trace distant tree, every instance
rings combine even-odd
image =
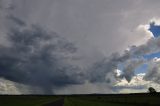
[[[149,93],[156,93],[156,91],[153,87],[149,87],[148,90]]]

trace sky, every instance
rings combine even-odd
[[[136,74],[145,73],[144,81],[152,81],[159,84],[160,82],[160,70],[159,66],[160,50],[160,21],[159,8],[160,0],[135,0],[137,1],[129,0],[71,0],[0,0],[0,78],[11,81],[11,82],[21,84],[28,87],[21,87],[17,86],[17,89],[24,91],[28,90],[31,93],[39,92],[36,93],[50,94],[61,93],[61,94],[69,92],[70,94],[75,93],[115,93],[114,85],[119,80],[125,78],[129,83]],[[122,75],[116,77],[116,70],[118,69],[122,71]]]
[[[154,36],[155,37],[156,37],[160,36],[160,25],[157,25],[153,22],[152,22],[148,25],[151,27],[147,30],[151,31]]]
[[[156,25],[154,22],[150,22],[152,23],[149,23],[149,27],[148,30],[152,33],[155,38],[159,37],[160,35],[160,25]],[[144,64],[142,65],[135,70],[135,73],[139,74],[140,73],[146,73],[147,68],[147,64]],[[157,53],[152,53],[148,55],[144,55],[144,58],[148,59],[159,58],[160,58],[160,52],[155,52]]]

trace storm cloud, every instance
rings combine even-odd
[[[10,30],[7,35],[8,41],[10,42],[10,46],[6,47],[2,45],[0,47],[0,76],[10,80],[13,81],[25,84],[37,86],[41,87],[44,90],[49,93],[51,93],[51,88],[55,86],[64,86],[68,84],[78,84],[83,83],[83,74],[77,72],[81,70],[77,67],[70,64],[69,65],[69,61],[74,58],[74,55],[77,49],[76,48],[73,44],[69,42],[65,39],[60,37],[57,33],[53,32],[47,32],[39,27],[40,26],[34,25],[26,26],[24,22],[14,17],[11,17],[8,19],[14,22],[14,27],[10,27]]]
[[[110,92],[112,88],[113,84],[117,79],[115,72],[119,65],[123,65],[123,75],[119,76],[125,78],[129,81],[131,80],[136,68],[143,64],[151,64],[147,60],[143,58],[144,55],[148,55],[160,51],[160,37],[154,38],[151,32],[148,31],[144,24],[149,24],[149,21],[153,18],[158,17],[159,11],[159,1],[138,0],[136,1],[121,0],[123,1],[105,0],[44,0],[0,0],[0,73],[0,77],[16,82],[32,86],[37,86],[42,89],[46,93],[52,93],[52,89],[63,88],[73,85],[72,86],[78,85],[83,87],[87,81],[91,86],[95,87],[96,83],[105,83],[110,90],[107,90]],[[158,66],[156,62],[153,66],[149,65],[148,74],[146,74],[146,79],[155,80],[151,78],[155,77],[158,78]]]
[[[35,86],[39,87],[46,93],[51,93],[54,88],[60,87],[64,87],[69,85],[80,84],[84,84],[86,80],[90,83],[98,83],[103,82],[108,84],[108,87],[117,81],[116,80],[114,70],[116,70],[119,63],[122,63],[131,58],[129,53],[127,50],[122,56],[118,53],[113,53],[110,57],[105,57],[101,60],[89,65],[89,67],[85,68],[79,67],[81,66],[74,64],[78,61],[81,61],[81,57],[77,53],[78,50],[73,43],[71,43],[61,36],[54,32],[47,31],[41,28],[40,26],[32,24],[28,24],[18,18],[14,16],[7,16],[8,22],[10,21],[7,34],[7,40],[10,44],[8,47],[1,45],[0,48],[0,76],[6,79],[26,85]]]

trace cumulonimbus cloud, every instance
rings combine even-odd
[[[111,83],[109,80],[114,79],[114,70],[117,69],[117,65],[121,62],[123,62],[131,56],[127,53],[121,56],[117,53],[113,54],[108,58],[105,58],[99,62],[98,61],[90,66],[92,67],[84,70],[77,66],[73,65],[70,61],[74,61],[75,56],[77,49],[74,44],[67,41],[54,32],[49,32],[36,25],[29,25],[15,16],[7,16],[8,20],[12,21],[7,34],[7,39],[11,46],[5,46],[1,45],[0,48],[1,53],[0,54],[0,76],[12,81],[24,84],[33,86],[37,86],[44,90],[45,93],[51,93],[54,87],[63,87],[67,85],[74,84],[82,84],[86,81],[84,80],[88,80],[92,83],[101,82]],[[110,79],[106,79],[106,75],[112,73],[110,76]]]
[[[45,93],[51,93],[54,87],[63,87],[67,85],[74,84],[83,84],[87,80],[92,83],[101,82],[112,83],[111,80],[115,78],[114,74],[114,70],[117,69],[118,64],[125,61],[130,58],[130,53],[126,52],[122,55],[117,53],[113,54],[108,58],[106,58],[91,65],[91,68],[83,69],[77,66],[72,64],[77,55],[76,56],[77,49],[74,44],[69,42],[65,39],[61,37],[56,33],[47,31],[36,25],[29,25],[15,16],[7,16],[8,20],[11,21],[7,35],[7,39],[10,44],[8,47],[1,45],[0,48],[0,76],[12,81],[24,84],[33,86],[37,86],[44,90]],[[111,77],[106,79],[107,74]]]
[[[2,45],[0,45],[0,76],[13,81],[25,84],[31,85],[38,86],[45,90],[46,92],[50,93],[52,87],[57,86],[64,86],[68,84],[78,84],[83,83],[83,74],[78,73],[76,72],[80,69],[79,68],[70,64],[66,61],[71,61],[73,58],[76,51],[76,47],[65,39],[59,36],[57,33],[53,32],[47,32],[40,27],[36,25],[31,25],[28,27],[24,22],[19,19],[14,17],[11,17],[8,19],[14,22],[13,26],[15,27],[10,27],[9,31],[7,34],[8,41],[10,42],[10,46],[6,47]]]

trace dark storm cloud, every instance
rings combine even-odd
[[[83,84],[85,80],[89,80],[91,83],[102,82],[111,83],[111,79],[115,79],[114,73],[115,75],[114,70],[117,69],[118,64],[125,61],[130,58],[130,53],[127,51],[122,55],[115,53],[109,57],[95,63],[91,65],[91,68],[87,69],[83,69],[71,63],[75,62],[73,60],[76,55],[77,49],[74,44],[69,42],[65,39],[61,37],[56,33],[47,31],[36,25],[29,25],[20,19],[14,16],[8,16],[8,22],[10,21],[9,31],[7,34],[7,38],[11,45],[8,47],[1,45],[0,48],[0,76],[12,81],[17,82],[24,84],[33,86],[37,86],[43,89],[47,93],[51,93],[52,88],[57,87],[63,87],[72,84]],[[110,77],[106,79],[106,75],[110,75]]]
[[[13,81],[29,85],[38,86],[42,88],[45,92],[51,93],[51,91],[52,87],[61,86],[65,86],[69,84],[78,84],[83,83],[83,74],[79,73],[75,73],[79,70],[79,68],[75,66],[74,67],[70,64],[66,62],[69,61],[71,56],[73,56],[77,49],[75,48],[73,44],[69,42],[65,39],[60,37],[57,33],[51,32],[47,32],[40,27],[36,25],[31,25],[28,29],[28,25],[26,27],[24,22],[15,17],[9,17],[9,21],[10,20],[14,22],[13,26],[18,26],[16,27],[11,27],[7,35],[8,39],[11,44],[9,47],[5,47],[2,45],[0,45],[0,76]],[[71,71],[72,73],[69,72]]]
[[[56,33],[47,31],[36,25],[27,25],[25,22],[14,16],[9,16],[8,18],[11,22],[11,26],[7,34],[8,40],[11,44],[9,47],[4,47],[2,44],[0,47],[0,76],[13,81],[25,84],[34,86],[38,86],[43,89],[47,93],[51,93],[52,88],[57,87],[62,87],[66,86],[70,84],[83,84],[85,80],[89,80],[92,83],[101,82],[112,83],[111,79],[116,79],[114,71],[118,68],[118,64],[125,63],[123,73],[124,71],[123,77],[125,77],[129,82],[134,74],[134,69],[144,62],[142,58],[136,59],[132,59],[132,58],[144,55],[156,51],[159,46],[159,39],[150,39],[146,44],[139,46],[133,46],[128,50],[127,50],[121,55],[118,53],[114,53],[109,57],[95,63],[91,65],[91,68],[84,70],[77,66],[72,64],[72,62],[77,51],[77,49],[74,44],[69,42],[65,39],[61,37]],[[110,75],[110,77],[106,79],[106,75]]]
[[[88,69],[84,69],[72,64],[77,53],[77,49],[74,44],[69,42],[65,39],[60,36],[56,33],[47,31],[36,25],[29,25],[22,20],[14,16],[10,15],[11,16],[7,16],[8,21],[10,26],[8,26],[9,29],[7,35],[8,42],[10,42],[10,46],[6,47],[7,46],[0,45],[0,76],[12,81],[24,84],[26,85],[37,86],[44,90],[45,93],[52,93],[52,89],[58,87],[63,87],[72,84],[83,84],[85,80],[89,80],[91,83],[98,82],[102,82],[111,83],[110,80],[114,79],[113,73],[110,78],[106,80],[105,78],[107,74],[111,73],[116,69],[119,62],[123,62],[131,56],[126,52],[122,56],[117,53],[113,54],[108,58],[104,58],[101,62],[98,61],[90,66],[92,67]]]
[[[10,15],[6,17],[11,20],[13,21],[11,22],[13,22],[20,26],[25,26],[27,24],[20,19],[12,15]]]

